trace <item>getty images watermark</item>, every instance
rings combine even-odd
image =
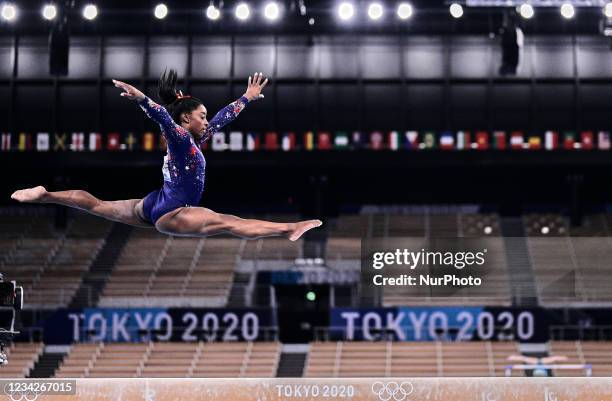
[[[430,239],[403,237],[399,238],[374,239],[363,239],[362,244],[361,273],[362,287],[369,288],[375,292],[377,288],[394,288],[406,295],[415,296],[462,296],[476,292],[485,284],[485,276],[496,271],[495,267],[503,262],[503,253],[489,250],[490,242],[486,243],[477,238],[456,238]]]
[[[406,248],[402,249],[397,248],[393,251],[381,252],[374,252],[372,256],[372,268],[379,271],[385,267],[391,266],[414,270],[421,266],[429,267],[433,266],[451,268],[461,270],[467,267],[482,267],[485,263],[485,256],[489,250],[485,248],[477,252],[428,251],[424,249],[415,252]],[[382,274],[374,274],[373,281],[374,285],[438,286],[442,285],[465,286],[479,286],[483,283],[481,278],[470,275],[466,277],[461,277],[456,274],[445,274],[441,275],[429,274],[420,274],[416,275],[404,274],[392,277],[386,277]]]

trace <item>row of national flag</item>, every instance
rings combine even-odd
[[[140,150],[151,151],[156,150],[155,145],[158,135],[150,132],[147,132],[140,136],[133,133],[122,134],[117,132],[111,132],[105,135],[96,132],[88,133],[79,132],[69,133],[57,133],[51,134],[47,132],[40,132],[36,134],[25,133],[11,134],[3,131],[0,135],[0,151],[67,151]]]
[[[213,151],[249,151],[266,150],[273,151],[350,149],[391,150],[410,150],[431,149],[454,150],[486,150],[490,149],[505,150],[521,150],[592,149],[607,150],[611,149],[611,135],[609,131],[566,131],[562,132],[550,130],[540,134],[527,134],[522,131],[448,131],[436,132],[435,131],[375,131],[367,133],[357,131],[349,132],[309,131],[304,133],[286,132],[219,132],[203,145],[203,150],[210,148]],[[166,145],[162,135],[151,132],[147,132],[140,134],[111,132],[104,134],[93,132],[53,133],[41,132],[34,134],[1,132],[0,151],[122,151],[147,151],[164,150]]]

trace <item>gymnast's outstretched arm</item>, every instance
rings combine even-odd
[[[113,80],[114,85],[124,91],[120,95],[132,100],[136,100],[147,116],[158,123],[167,142],[170,148],[184,145],[189,146],[189,142],[190,134],[186,129],[175,123],[166,108],[156,103],[145,95],[139,90],[132,86],[121,81]]]
[[[223,108],[211,119],[207,130],[200,140],[200,143],[203,143],[211,137],[216,132],[226,125],[236,119],[238,115],[248,103],[263,98],[264,96],[261,92],[268,82],[267,77],[262,83],[263,73],[255,73],[252,80],[249,75],[247,89],[241,97]]]
[[[224,126],[230,123],[237,118],[238,114],[242,111],[249,102],[249,99],[243,95],[240,98],[226,106],[222,109],[210,120],[209,125],[205,133],[199,141],[200,144],[205,142],[209,139]]]

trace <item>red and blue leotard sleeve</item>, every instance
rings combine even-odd
[[[169,147],[176,147],[189,144],[189,132],[174,122],[172,118],[164,107],[156,103],[146,96],[143,100],[139,101],[140,106],[145,112],[147,116],[159,124]],[[212,135],[226,125],[232,122],[245,107],[249,102],[247,97],[243,96],[221,109],[210,121],[208,128],[205,133],[200,139],[195,141],[200,145],[212,137]]]
[[[176,149],[177,150],[184,147],[189,147],[191,143],[190,138],[191,136],[187,130],[175,123],[166,109],[162,106],[156,103],[146,96],[144,99],[138,102],[140,106],[150,119],[158,123],[166,140],[168,147],[172,150]]]
[[[201,144],[208,140],[216,132],[226,125],[232,122],[245,107],[249,102],[248,97],[243,96],[226,106],[222,109],[210,120],[208,128],[203,136],[199,140],[199,144]]]

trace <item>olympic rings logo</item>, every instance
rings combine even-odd
[[[28,390],[20,392],[11,391],[11,390],[7,388],[11,383],[7,383],[4,387],[4,393],[10,397],[11,401],[35,401],[39,397],[40,393],[33,391]]]
[[[380,401],[392,401],[390,400],[399,401],[411,401],[410,399],[406,400],[406,397],[411,394],[415,390],[411,382],[404,382],[400,383],[394,382],[383,383],[383,382],[378,381],[373,383],[371,389],[373,393],[377,395]]]

